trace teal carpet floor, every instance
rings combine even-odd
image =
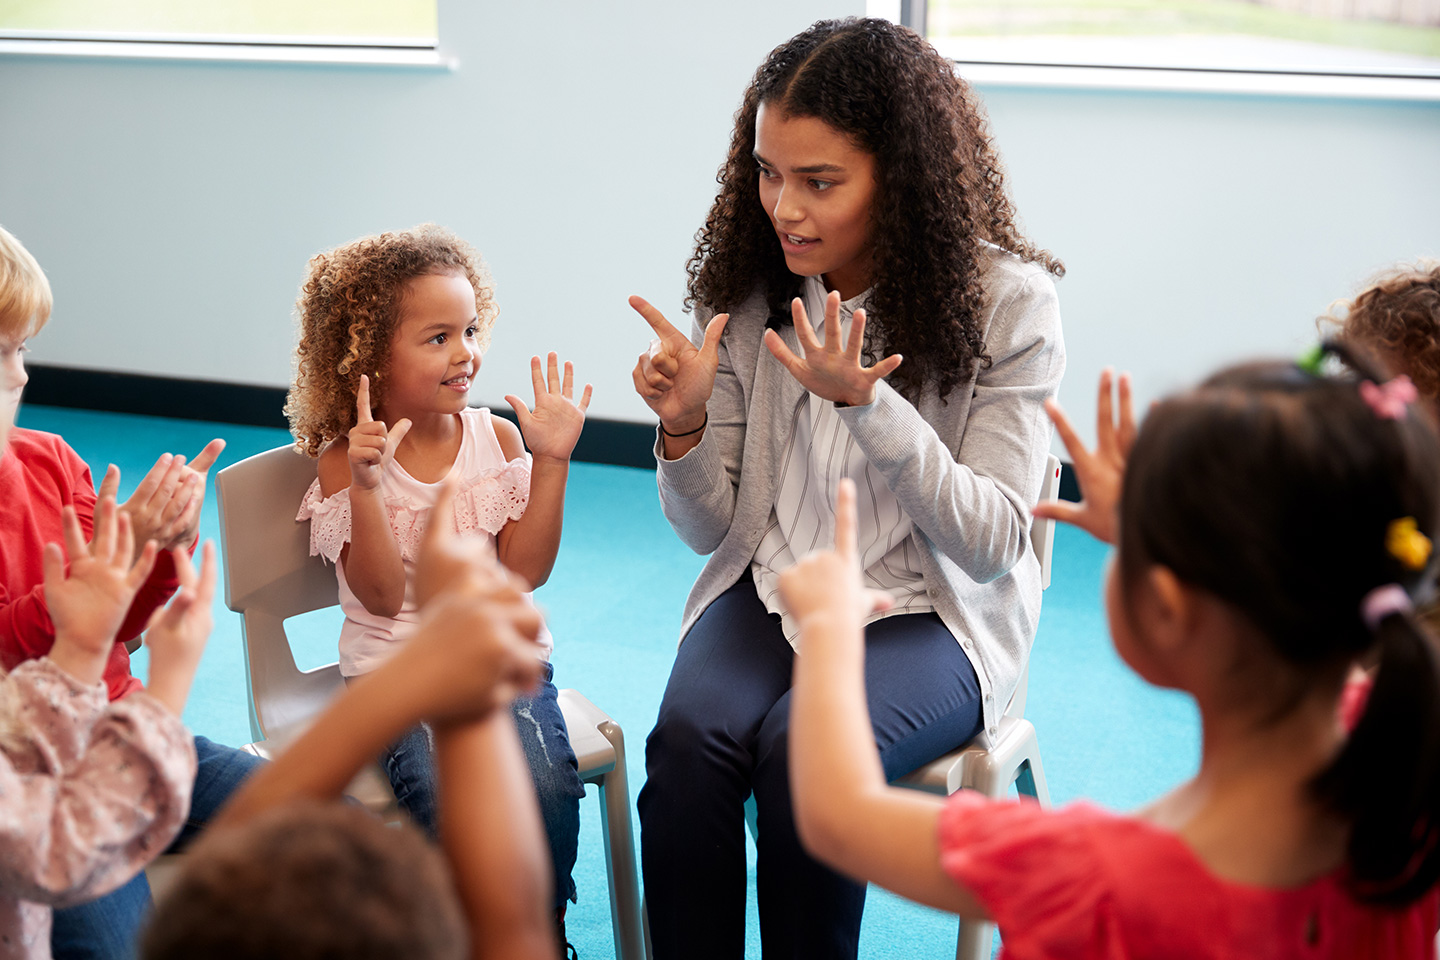
[[[632,801],[644,780],[643,743],[653,722],[674,653],[683,601],[703,562],[676,538],[659,511],[652,471],[577,463],[571,473],[563,546],[551,580],[537,595],[556,639],[555,684],[577,688],[618,721],[626,733]],[[1200,738],[1195,710],[1186,697],[1148,687],[1124,667],[1109,644],[1099,592],[1109,550],[1084,534],[1064,527],[1057,532],[1052,587],[1047,591],[1032,665],[1027,716],[1035,723],[1051,795],[1056,804],[1083,797],[1119,810],[1136,807],[1194,771]],[[122,499],[161,453],[168,451],[193,456],[214,435],[228,440],[220,467],[290,440],[281,430],[30,406],[21,408],[20,425],[62,434],[100,476],[112,461],[122,469]],[[234,746],[250,740],[239,617],[217,600],[214,629],[184,718],[193,731]],[[861,956],[867,960],[937,960],[954,956],[954,919],[871,889],[862,935]],[[584,960],[613,956],[598,807],[592,790],[582,809],[580,856],[575,875],[581,898],[567,919],[570,938]],[[336,611],[320,611],[297,623],[296,657],[303,669],[335,660]],[[752,859],[748,957],[760,957]],[[212,486],[203,519],[203,536],[219,538]],[[143,651],[136,659],[135,672],[143,678],[146,668]]]

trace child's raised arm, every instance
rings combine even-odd
[[[790,725],[790,774],[795,822],[801,841],[813,856],[857,880],[874,882],[908,898],[974,919],[987,916],[970,892],[956,883],[941,867],[937,824],[945,801],[930,795],[887,785],[874,739],[865,693],[863,620],[871,611],[884,608],[889,596],[862,588],[856,544],[856,511],[854,482],[842,479],[837,497],[835,549],[810,554],[780,575],[782,601],[800,623],[800,647],[795,662]]]
[[[515,410],[520,428],[518,432],[506,421],[495,419],[497,437],[507,460],[524,456],[521,434],[532,455],[529,502],[521,519],[507,523],[496,539],[500,561],[535,588],[547,581],[558,552],[563,522],[564,497],[571,454],[581,433],[592,390],[587,383],[577,404],[573,399],[573,365],[566,361],[562,381],[556,353],[548,353],[548,377],[543,373],[539,356],[532,357],[531,370],[536,402],[532,412],[519,397],[508,395],[504,398]]]
[[[351,511],[350,541],[341,549],[340,560],[351,590],[369,612],[377,616],[395,618],[404,604],[406,576],[400,551],[389,521],[380,487],[382,471],[389,465],[412,424],[403,418],[391,427],[373,419],[368,376],[361,374],[357,397],[357,422],[344,439],[337,439],[320,455],[318,469],[322,497],[328,498],[348,488]]]

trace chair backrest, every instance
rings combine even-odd
[[[251,693],[250,716],[254,739],[282,739],[309,720],[343,684],[335,664],[304,672],[298,670],[283,623],[287,618],[338,603],[338,589],[335,571],[309,552],[309,524],[294,520],[305,492],[316,477],[316,462],[287,445],[254,456],[221,470],[216,479],[225,575],[226,606],[243,616],[246,670]]]
[[[1047,518],[1033,518],[1031,532],[1031,542],[1040,563],[1042,591],[1050,586],[1055,526],[1055,521]],[[1061,474],[1061,461],[1052,453],[1047,459],[1046,473],[1041,489],[1039,502],[1058,500]],[[1017,718],[1023,717],[1028,691],[1028,661],[1004,714]]]

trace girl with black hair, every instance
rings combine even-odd
[[[1081,505],[1048,509],[1100,534],[1118,531],[1118,555],[1107,576],[1106,603],[1116,650],[1146,681],[1194,696],[1204,729],[1200,769],[1194,778],[1130,817],[1080,803],[1051,812],[1029,802],[995,802],[963,792],[946,800],[888,787],[867,734],[860,621],[870,606],[855,562],[854,491],[847,483],[840,501],[836,549],[809,556],[781,576],[782,597],[802,627],[791,714],[796,821],[807,848],[833,867],[928,904],[999,924],[1007,957],[1206,960],[1243,956],[1358,960],[1433,957],[1440,910],[1440,672],[1433,640],[1412,618],[1411,601],[1434,581],[1433,539],[1440,523],[1440,448],[1406,378],[1381,383],[1373,373],[1326,376],[1314,362],[1233,367],[1153,409],[1138,434],[1124,393],[1118,425],[1110,416],[1109,376],[1102,379],[1100,446],[1087,451],[1055,410],[1087,498]],[[1378,664],[1371,684],[1352,669],[1361,662]]]
[[[693,342],[642,299],[631,298],[658,336],[633,370],[636,389],[661,419],[656,450],[661,506],[682,540],[710,558],[686,605],[682,642],[647,749],[647,781],[639,799],[649,920],[656,957],[740,957],[744,951],[746,870],[743,804],[753,794],[756,808],[761,935],[765,956],[855,957],[865,888],[808,857],[794,832],[787,765],[792,648],[799,626],[778,601],[778,576],[796,559],[833,536],[835,479],[853,477],[865,492],[860,531],[866,582],[890,596],[890,607],[867,618],[868,697],[874,737],[888,776],[899,776],[994,727],[1018,684],[1033,640],[1041,596],[1039,566],[1027,538],[1051,437],[1042,404],[1057,388],[1065,364],[1053,283],[1063,267],[1020,235],[975,95],[922,37],[882,19],[821,22],[772,51],[744,95],[715,201],[689,265]]]

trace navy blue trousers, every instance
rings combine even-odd
[[[740,958],[744,956],[746,877],[744,802],[753,791],[757,809],[757,879],[762,947],[764,958],[856,958],[866,888],[811,859],[800,846],[792,818],[788,772],[788,720],[793,652],[783,635],[778,617],[767,613],[748,577],[721,595],[705,612],[681,644],[646,750],[647,781],[638,798],[645,893],[655,958]],[[935,614],[889,616],[866,627],[866,683],[870,716],[887,778],[897,778],[971,739],[981,728],[979,681],[957,641]]]

